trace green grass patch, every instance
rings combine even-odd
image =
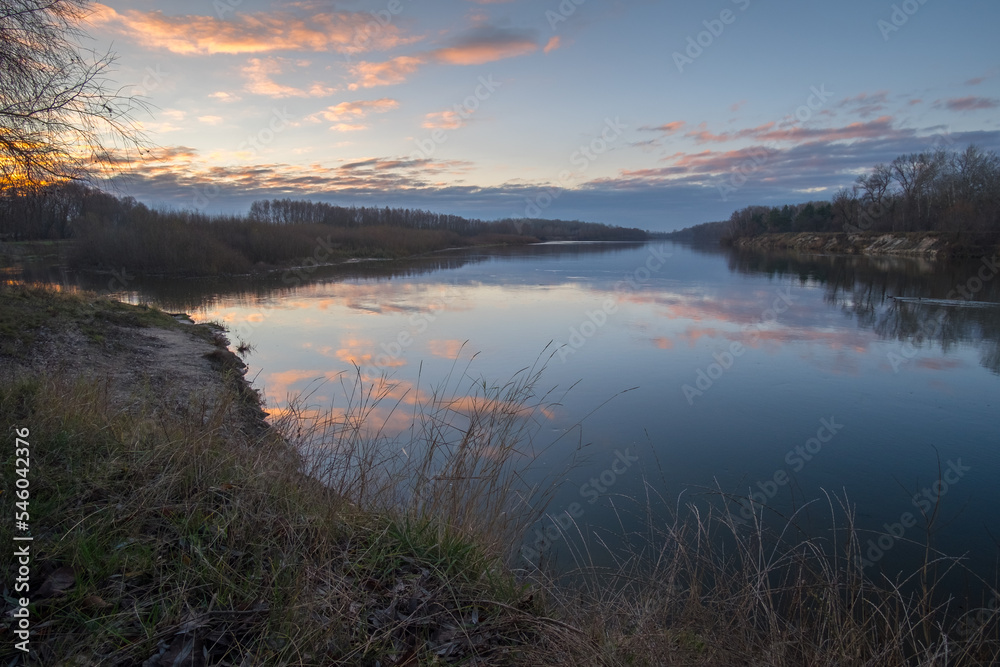
[[[0,286],[0,356],[22,357],[28,353],[43,330],[77,330],[93,342],[104,342],[112,326],[174,328],[180,325],[172,317],[157,309],[142,305],[136,306],[105,298],[97,298],[90,294],[78,294],[59,292],[41,287],[22,285]]]

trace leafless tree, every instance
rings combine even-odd
[[[870,174],[859,176],[856,180],[852,190],[858,199],[858,227],[864,230],[882,231],[886,223],[886,219],[891,207],[893,197],[890,189],[893,182],[893,173],[892,168],[880,162],[875,166]]]
[[[963,151],[955,155],[952,161],[952,168],[954,175],[954,198],[977,202],[1000,199],[1000,160],[995,152],[985,152],[975,145],[971,145]]]
[[[89,51],[82,46],[86,36],[81,25],[90,8],[90,0],[0,0],[0,192],[11,194],[34,190],[47,184],[69,180],[96,180],[104,170],[116,171],[136,151],[146,144],[134,121],[135,112],[143,106],[141,100],[124,94],[107,78],[114,62],[114,54]]]
[[[859,219],[859,200],[857,196],[857,187],[849,189],[845,188],[838,191],[832,200],[833,213],[840,226],[849,231],[861,231],[858,225]]]
[[[878,207],[882,206],[884,198],[892,182],[892,170],[884,164],[880,163],[873,168],[872,173],[866,176],[859,176],[856,181],[857,186],[862,190],[864,199],[868,202]]]
[[[911,154],[898,157],[891,164],[893,176],[899,185],[903,196],[904,214],[908,217],[904,222],[904,229],[920,229],[928,216],[929,210],[927,203],[931,187],[946,164],[949,157],[943,150],[932,153]]]

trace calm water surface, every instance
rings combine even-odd
[[[576,458],[548,509],[554,517],[574,507],[586,532],[631,530],[628,497],[644,497],[648,488],[670,500],[695,498],[712,488],[765,500],[785,511],[830,492],[847,495],[856,507],[859,526],[874,537],[910,512],[914,516],[938,494],[943,502],[935,544],[952,555],[967,554],[976,568],[992,573],[998,559],[1000,344],[1000,280],[976,281],[981,262],[939,264],[913,259],[744,255],[667,244],[553,244],[525,248],[458,252],[400,264],[376,262],[254,281],[181,281],[144,283],[127,296],[230,325],[234,336],[256,346],[247,362],[271,409],[281,409],[289,394],[313,389],[312,404],[337,402],[339,375],[358,364],[367,375],[388,371],[401,387],[395,396],[414,396],[440,382],[456,367],[474,376],[502,381],[555,350],[542,377],[542,390],[555,387],[561,403],[547,417],[538,438],[562,439],[545,455],[552,471]],[[893,571],[907,566],[915,550],[885,537],[878,567]],[[960,285],[974,304],[938,302]],[[564,542],[553,544],[557,560],[568,561]],[[404,427],[404,409],[390,419],[390,427]],[[923,539],[919,522],[905,538]],[[947,486],[937,486],[939,459]],[[825,516],[825,504],[807,510]]]

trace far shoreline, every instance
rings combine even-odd
[[[762,252],[787,252],[847,256],[892,256],[947,260],[974,259],[1000,253],[1000,238],[994,243],[984,243],[968,234],[964,235],[952,232],[925,231],[913,232],[769,232],[733,239],[715,236],[699,238],[685,229],[666,237],[675,242]]]
[[[406,262],[451,253],[500,248],[512,248],[557,245],[639,245],[662,239],[649,239],[641,240],[584,240],[562,239],[551,240],[533,239],[522,242],[505,241],[461,246],[450,246],[407,255],[383,257],[373,255],[340,257],[334,261],[299,262],[287,265],[261,265],[244,272],[219,272],[213,273],[144,271],[138,274],[143,278],[176,280],[261,278],[283,273],[300,274],[326,268],[376,263]],[[0,241],[0,259],[5,259],[8,265],[39,259],[56,261],[72,270],[91,275],[116,277],[122,273],[123,269],[110,269],[106,267],[68,266],[67,256],[73,249],[73,239],[47,241],[30,240],[20,241]],[[130,273],[135,269],[128,268],[124,270]]]

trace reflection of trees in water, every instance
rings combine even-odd
[[[744,251],[731,251],[728,257],[730,270],[747,275],[796,276],[803,282],[814,282],[825,286],[825,300],[856,319],[860,326],[871,329],[882,338],[912,343],[917,346],[936,344],[946,353],[959,342],[979,344],[982,366],[1000,375],[1000,275],[983,283],[976,293],[966,292],[967,300],[957,289],[966,287],[983,265],[981,261],[933,261],[925,259],[878,256],[840,256],[749,253]],[[897,301],[889,297],[907,297],[917,299],[949,299],[996,303],[996,308]]]
[[[223,301],[245,305],[251,305],[265,299],[277,300],[294,294],[308,285],[359,278],[385,280],[411,277],[444,269],[453,269],[472,263],[483,261],[486,257],[462,257],[455,256],[429,258],[418,261],[385,261],[353,262],[337,265],[274,271],[259,275],[223,276],[206,278],[140,277],[130,275],[87,272],[71,272],[61,267],[25,266],[22,271],[22,279],[27,282],[53,283],[101,293],[115,292],[133,293],[143,301],[152,302],[169,311],[193,311]]]
[[[615,254],[633,250],[646,244],[642,242],[551,242],[542,244],[505,246],[474,248],[458,251],[464,256],[473,256],[477,258],[506,257],[526,260],[550,258],[554,256],[573,257],[602,254]]]
[[[153,277],[87,272],[70,272],[64,267],[47,264],[26,264],[20,267],[20,276],[25,282],[55,284],[102,293],[132,293],[142,300],[153,302],[170,311],[193,311],[223,301],[252,306],[262,300],[278,300],[294,294],[307,285],[360,279],[377,281],[410,278],[442,270],[455,269],[493,259],[544,259],[558,255],[571,257],[622,252],[642,244],[628,243],[552,243],[527,246],[506,246],[437,252],[409,259],[382,261],[357,261],[328,266],[274,271],[266,274],[201,278]]]
[[[876,319],[872,328],[882,338],[909,341],[918,347],[926,343],[939,343],[943,352],[947,352],[959,341],[979,344],[981,356],[980,363],[994,373],[1000,374],[1000,307],[972,307],[931,305],[908,302],[895,302]]]

